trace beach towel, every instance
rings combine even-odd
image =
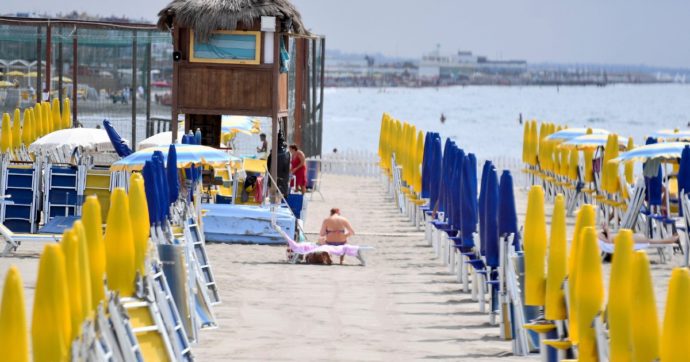
[[[365,262],[361,253],[362,250],[368,250],[373,249],[372,247],[352,245],[345,244],[336,246],[334,245],[323,245],[311,242],[305,242],[297,243],[291,238],[280,228],[276,226],[276,229],[287,242],[290,249],[295,253],[304,255],[313,253],[324,252],[337,256],[342,256],[346,255],[348,256],[357,257],[364,266]]]

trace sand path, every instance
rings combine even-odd
[[[330,175],[323,178],[323,191],[326,201],[318,201],[318,194],[309,205],[306,229],[308,233],[318,232],[321,220],[331,207],[340,207],[343,215],[349,218],[358,234],[350,240],[354,244],[375,246],[376,250],[368,253],[368,265],[361,268],[355,258],[346,259],[344,266],[290,265],[285,263],[285,248],[241,245],[207,245],[224,301],[215,310],[221,328],[202,332],[200,342],[193,350],[199,360],[327,360],[388,361],[429,359],[440,360],[501,359],[517,360],[510,353],[510,343],[499,339],[498,328],[488,324],[489,316],[478,312],[478,305],[466,294],[461,293],[459,285],[434,256],[432,249],[425,244],[423,232],[417,232],[395,209],[390,200],[386,200],[383,185],[374,179]]]

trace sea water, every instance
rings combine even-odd
[[[444,137],[452,137],[464,149],[482,158],[503,157],[521,157],[523,127],[518,122],[521,113],[523,120],[533,119],[576,127],[603,128],[624,136],[633,136],[636,144],[644,143],[644,138],[649,132],[667,128],[690,129],[690,85],[672,84],[650,85],[611,85],[603,87],[554,87],[480,86],[433,88],[326,88],[324,98],[323,153],[330,153],[334,149],[363,149],[375,151],[377,147],[382,113],[387,112],[397,119],[410,122],[425,131],[437,131]],[[442,113],[446,119],[444,123],[440,121]]]

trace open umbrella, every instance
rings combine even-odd
[[[161,146],[166,146],[171,144],[172,138],[172,131],[168,131],[166,132],[162,132],[145,139],[137,144],[137,150],[140,150],[152,147]],[[174,144],[181,144],[181,139],[179,136]]]
[[[7,73],[6,72],[5,76],[12,77],[22,77],[26,74],[20,71],[11,71]]]
[[[500,178],[499,191],[498,231],[500,236],[503,237],[513,234],[513,244],[515,248],[515,251],[520,251],[519,239],[520,235],[518,227],[517,216],[513,187],[513,180],[510,171],[504,170]]]
[[[615,160],[618,161],[644,161],[656,159],[667,160],[674,160],[680,158],[683,150],[690,143],[686,142],[669,142],[657,143],[655,139],[651,137],[648,137],[646,145],[638,147],[632,150],[620,154]]]
[[[125,141],[114,128],[109,120],[104,120],[103,123],[104,128],[117,154],[121,157],[126,157],[132,154],[132,151]],[[143,162],[142,165],[143,168]]]
[[[12,87],[16,86],[16,84],[8,81],[0,81],[0,88],[5,88]]]
[[[608,138],[608,134],[590,134],[576,137],[562,143],[558,146],[559,148],[574,149],[583,149],[590,148],[605,147],[607,143]],[[618,136],[619,145],[622,149],[626,149],[628,142],[628,138]]]
[[[555,140],[566,141],[576,137],[588,134],[588,128],[569,128],[565,129],[552,133],[544,139],[552,141]],[[591,134],[606,134],[610,133],[607,130],[601,129],[591,129]]]
[[[260,121],[254,118],[245,116],[227,116],[223,115],[221,121],[221,128],[222,132],[226,133],[233,132],[239,132],[247,134],[257,134],[261,132]]]
[[[681,131],[677,129],[662,129],[653,132],[647,136],[657,139],[659,141],[682,140],[690,140],[690,131],[685,130]]]
[[[241,158],[236,157],[217,149],[207,146],[176,144],[177,162],[178,168],[187,168],[193,165],[202,165],[214,167],[222,167],[231,164],[240,165]],[[136,152],[112,164],[111,170],[115,171],[126,170],[128,171],[141,170],[146,162],[155,152],[159,151],[165,159],[170,147],[163,146],[149,148]]]
[[[114,152],[115,150],[107,133],[105,130],[92,128],[73,128],[69,129],[64,129],[53,132],[39,138],[29,145],[29,152],[38,153],[51,151],[61,147],[70,147],[68,148],[82,147],[85,151],[94,152]]]

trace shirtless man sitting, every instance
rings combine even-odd
[[[349,221],[340,215],[340,211],[337,207],[330,210],[330,216],[324,219],[320,233],[320,243],[335,246],[346,244],[348,236],[354,236],[355,233]],[[340,257],[340,264],[343,264],[344,255]]]

